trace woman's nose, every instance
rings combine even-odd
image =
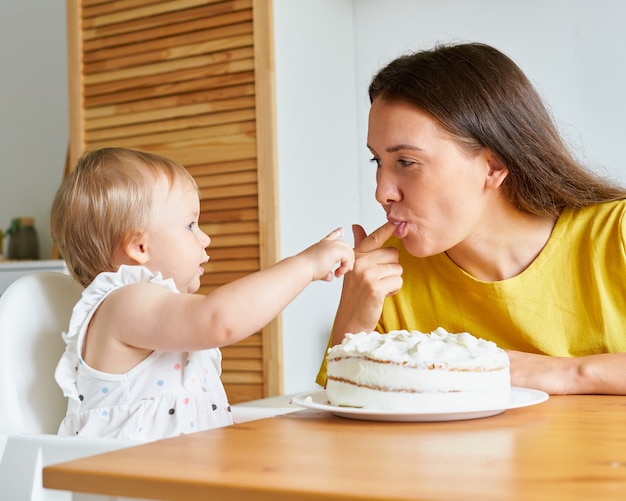
[[[386,205],[392,202],[398,201],[401,197],[401,191],[392,176],[384,171],[381,166],[377,174],[377,184],[375,194],[376,200],[382,205]]]

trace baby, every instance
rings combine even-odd
[[[208,257],[206,250],[212,240],[198,225],[200,205],[196,183],[184,167],[164,157],[122,148],[105,148],[85,154],[59,188],[51,210],[51,234],[75,279],[86,288],[72,315],[68,330],[63,336],[67,346],[54,374],[68,401],[68,410],[58,434],[148,441],[233,424],[229,404],[221,379],[221,346],[233,344],[257,332],[283,310],[310,282],[341,277],[353,267],[354,254],[350,245],[341,239],[344,230],[338,228],[314,245],[263,270],[231,282],[206,295],[196,294]]]

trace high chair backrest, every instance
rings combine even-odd
[[[50,271],[38,271],[20,277],[8,287],[0,297],[0,433],[55,433],[66,412],[67,402],[54,378],[55,368],[65,348],[61,333],[67,329],[72,310],[82,292],[82,287],[66,274]]]

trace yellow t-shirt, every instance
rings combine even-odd
[[[417,258],[408,254],[401,242],[392,237],[386,245],[398,248],[403,269],[403,287],[399,293],[386,299],[377,330],[382,333],[397,329],[418,330],[428,333],[440,326],[451,332],[469,332],[478,337],[493,341],[503,348],[559,356],[578,356],[611,352],[626,352],[626,280],[625,223],[626,200],[599,204],[579,210],[566,210],[559,218],[545,247],[528,268],[514,278],[493,282],[480,281],[465,272],[449,259],[445,253],[425,258]],[[324,387],[326,379],[325,358],[316,381]]]

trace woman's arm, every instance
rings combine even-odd
[[[512,386],[538,389],[554,395],[575,394],[605,394],[626,395],[626,353],[599,354],[577,357],[561,357],[526,353],[517,351],[507,350],[511,365],[511,382]]]

